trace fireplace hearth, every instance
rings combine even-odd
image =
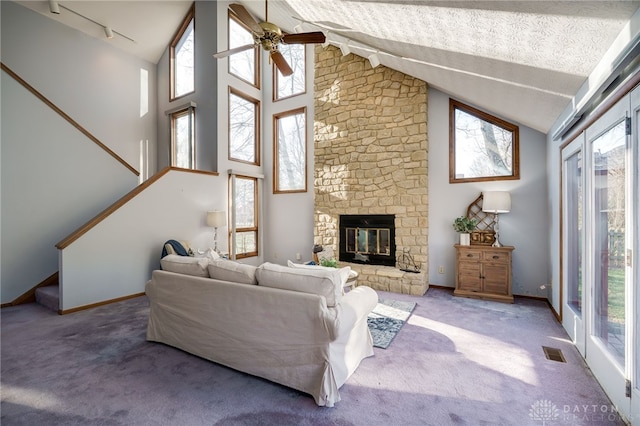
[[[373,265],[396,266],[395,225],[395,215],[340,215],[339,228],[340,235],[339,240],[339,261]]]

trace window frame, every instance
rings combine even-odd
[[[194,105],[189,105],[187,106],[173,111],[169,113],[170,119],[170,161],[171,167],[179,167],[175,164],[177,163],[176,134],[176,119],[185,115],[191,114],[191,128],[190,139],[191,151],[190,166],[188,169],[196,170],[196,109]]]
[[[278,77],[287,78],[293,78],[295,74],[295,70],[291,76],[287,77],[282,76],[279,70],[275,65],[275,62],[272,66],[272,76],[273,80],[272,85],[272,101],[276,102],[291,98],[297,96],[303,95],[307,93],[307,51],[306,45],[302,44],[294,44],[290,45],[283,45],[286,46],[301,46],[303,50],[303,57],[304,71],[303,75],[304,85],[304,90],[300,92],[278,98],[279,86],[278,82],[280,78]],[[290,66],[292,65],[285,56]],[[282,44],[279,49],[282,51]]]
[[[459,183],[489,181],[514,180],[520,179],[519,155],[519,126],[501,119],[490,114],[450,98],[449,101],[449,183]],[[455,139],[456,131],[456,125],[455,121],[456,109],[505,130],[512,133],[511,150],[511,174],[498,176],[479,176],[467,178],[460,178],[456,177],[455,162],[456,164],[456,143]]]
[[[196,67],[195,46],[196,42],[195,37],[196,26],[195,13],[195,4],[190,7],[190,8],[181,25],[171,41],[170,48],[170,54],[169,65],[170,71],[169,86],[169,100],[172,101],[176,100],[188,95],[195,93],[195,73]],[[179,95],[175,94],[176,83],[175,85],[176,72],[175,48],[181,40],[185,32],[191,23],[193,21],[194,45],[194,54],[193,79],[194,87],[192,91]]]
[[[233,206],[234,211],[232,212],[231,216],[233,220],[232,227],[233,231],[229,233],[229,246],[235,259],[239,259],[259,256],[259,247],[260,242],[259,229],[259,202],[258,198],[259,194],[258,189],[258,178],[250,176],[238,174],[229,175],[230,181],[230,190],[229,192],[231,200],[229,205]],[[235,188],[231,183],[233,179],[237,180],[241,179],[253,182],[254,188],[254,226],[239,228],[236,223],[236,217]],[[253,232],[255,236],[255,251],[252,252],[238,253],[238,248],[234,240],[239,232]]]
[[[254,71],[253,82],[249,81],[242,77],[232,72],[231,67],[231,59],[232,55],[229,56],[227,62],[227,70],[228,74],[260,90],[260,65],[261,63],[259,46],[254,46]],[[230,20],[232,20],[246,30],[247,32],[253,36],[251,29],[243,23],[231,9],[228,10],[227,31],[227,49],[231,49],[230,45],[231,33],[230,34],[231,29]]]
[[[300,107],[295,109],[273,114],[273,194],[300,193],[307,192],[308,188],[308,167],[307,163],[308,147],[308,137],[307,126],[308,120],[306,107]],[[294,116],[300,114],[304,116],[304,171],[304,177],[303,188],[287,190],[285,189],[279,189],[279,153],[280,141],[278,129],[278,120],[282,118]]]
[[[260,101],[229,85],[228,98],[228,147],[228,160],[259,166],[260,164],[261,149],[260,144],[261,139],[260,136],[261,131],[260,112]],[[254,104],[254,161],[250,161],[232,157],[231,142],[231,129],[232,125],[231,118],[231,96],[233,95],[239,97],[249,102]]]

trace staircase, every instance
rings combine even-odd
[[[59,284],[54,284],[56,285],[51,285],[40,287],[35,290],[35,298],[37,303],[54,311],[57,313],[59,312]]]

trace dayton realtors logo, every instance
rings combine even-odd
[[[618,424],[622,419],[613,405],[564,405],[560,408],[548,400],[537,400],[531,407],[529,411],[530,418],[537,421],[541,421],[543,426],[558,421],[564,423],[568,422],[573,425],[576,422],[584,423],[593,422],[594,424],[613,423]]]
[[[560,416],[560,410],[551,401],[545,400],[539,400],[532,404],[530,409],[529,416],[534,420],[542,421],[543,426],[549,422],[557,420]]]

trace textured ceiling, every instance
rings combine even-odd
[[[268,5],[268,19],[291,33],[299,23],[304,31],[324,30],[332,44],[348,43],[352,52],[366,57],[377,51],[382,64],[414,76],[445,92],[496,114],[546,133],[640,5],[638,1],[589,2],[585,1],[429,1],[357,0],[269,0]],[[137,41],[115,40],[117,46],[155,63],[167,45],[190,4],[186,1],[149,1],[118,2],[98,1],[63,1],[59,3],[105,24]],[[49,14],[47,1],[27,1],[22,3],[52,18],[77,28],[81,23],[63,9],[60,15]],[[265,19],[265,3],[261,1],[238,1],[246,6],[259,21]],[[96,37],[105,38],[102,29],[86,25],[80,29]]]

